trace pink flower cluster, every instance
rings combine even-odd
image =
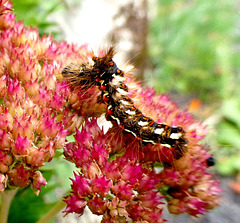
[[[15,16],[8,12],[12,6],[6,1],[1,1],[0,8],[1,15],[0,20],[0,180],[0,191],[4,191],[8,183],[9,185],[19,187],[25,187],[30,184],[37,195],[39,193],[41,185],[46,185],[46,181],[39,170],[45,163],[51,161],[54,156],[56,150],[63,148],[65,144],[66,136],[73,130],[81,125],[81,118],[77,115],[68,111],[68,104],[75,103],[79,97],[71,98],[70,90],[64,82],[61,82],[61,71],[64,58],[73,56],[76,54],[81,55],[81,51],[85,48],[79,48],[63,43],[57,43],[53,41],[51,37],[45,37],[40,38],[37,29],[27,28],[20,22],[15,22]]]
[[[72,61],[85,62],[91,53],[84,46],[79,47],[62,42],[58,43],[52,40],[51,36],[40,38],[36,29],[26,27],[20,22],[15,22],[15,16],[9,12],[11,6],[7,1],[1,0],[0,5],[0,191],[4,191],[7,185],[18,187],[24,187],[31,185],[35,193],[39,193],[41,185],[47,184],[39,168],[53,159],[56,150],[64,148],[64,155],[67,160],[74,163],[79,170],[72,181],[72,189],[69,195],[64,198],[67,205],[65,212],[82,215],[86,206],[95,214],[104,216],[102,222],[125,222],[130,219],[136,222],[163,222],[162,210],[166,205],[171,213],[177,214],[185,212],[195,216],[215,207],[219,202],[220,191],[218,183],[208,171],[208,160],[211,156],[199,142],[206,136],[206,130],[199,122],[195,122],[192,116],[186,112],[181,112],[177,106],[164,95],[157,96],[152,89],[144,89],[127,74],[126,81],[130,91],[130,96],[134,101],[135,105],[154,120],[174,126],[181,125],[185,131],[188,142],[188,151],[179,159],[174,158],[174,150],[160,145],[152,145],[142,146],[135,137],[126,133],[115,123],[105,134],[97,123],[96,118],[87,118],[91,116],[96,117],[106,112],[106,105],[97,103],[97,98],[100,93],[95,85],[91,88],[72,92],[62,78],[61,69]],[[75,141],[66,145],[66,135],[74,134]]]
[[[201,214],[218,205],[220,193],[219,182],[214,180],[212,175],[207,172],[208,166],[208,159],[211,157],[203,147],[197,144],[204,130],[199,123],[193,122],[192,118],[188,117],[187,113],[183,112],[178,114],[179,120],[175,122],[180,123],[182,119],[186,118],[190,122],[184,121],[187,124],[183,126],[189,131],[189,151],[181,158],[177,160],[173,158],[171,149],[159,146],[148,145],[144,147],[140,146],[138,141],[130,134],[125,134],[118,126],[114,126],[105,133],[100,129],[95,118],[86,121],[82,130],[77,132],[75,136],[75,142],[68,143],[64,150],[64,154],[67,160],[74,163],[80,170],[72,181],[72,192],[64,199],[67,204],[66,213],[70,213],[74,212],[82,215],[86,206],[95,214],[103,216],[102,222],[125,222],[129,219],[138,222],[163,222],[162,213],[163,207],[167,205],[169,211],[174,214],[187,213],[194,216]],[[166,113],[170,112],[169,108],[174,105],[176,113],[177,107],[169,101],[166,96],[156,96],[159,101],[165,102],[172,106],[166,107]],[[142,97],[142,100],[152,100],[148,96],[151,90],[141,90],[146,93],[146,98]],[[199,126],[199,130],[190,130],[194,126]]]
[[[103,215],[102,222],[126,222],[126,219],[131,219],[135,221],[158,222],[163,222],[162,215],[162,195],[156,189],[159,183],[159,177],[155,174],[153,169],[144,167],[145,164],[140,164],[136,158],[134,160],[130,150],[123,155],[115,158],[111,157],[106,146],[108,142],[108,134],[104,134],[99,127],[95,118],[90,121],[86,121],[85,127],[81,132],[77,131],[74,143],[69,143],[64,152],[66,159],[76,164],[77,168],[81,168],[81,172],[75,174],[75,179],[72,179],[72,194],[66,197],[66,203],[68,204],[65,213],[74,212],[82,215],[86,204],[94,214]]]

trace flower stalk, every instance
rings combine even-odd
[[[15,189],[13,190],[5,190],[5,191],[0,193],[0,218],[2,223],[7,223],[8,221],[8,216],[9,210],[11,203],[11,202],[13,199],[18,190],[19,189]]]
[[[41,219],[36,222],[38,223],[47,223],[56,216],[59,212],[63,210],[66,205],[66,203],[62,201],[60,201],[51,209],[50,210],[50,211],[44,215]]]

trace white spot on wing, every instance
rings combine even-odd
[[[120,88],[117,88],[117,91],[122,95],[127,95],[129,93],[124,90]]]
[[[161,145],[166,147],[171,148],[171,145],[167,144],[161,144]]]
[[[114,78],[119,81],[123,81],[124,79],[124,77],[118,75],[117,74]]]
[[[171,133],[170,136],[171,139],[179,139],[181,137],[182,133]]]
[[[124,77],[118,76],[112,76],[114,77],[110,83],[110,85],[115,86],[119,86],[119,83],[124,81]]]
[[[148,124],[148,122],[140,121],[139,120],[138,125],[143,126],[149,125]]]
[[[135,115],[135,111],[127,110],[124,112],[130,115]]]
[[[162,128],[156,128],[154,131],[155,134],[157,134],[161,135],[163,133],[164,129]]]
[[[125,105],[130,105],[132,104],[128,101],[122,100],[120,100],[121,103]]]

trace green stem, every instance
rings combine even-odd
[[[0,207],[0,215],[1,223],[7,223],[9,211],[10,206],[11,202],[15,195],[18,189],[14,189],[16,190],[5,190],[5,191],[0,193],[1,204]]]
[[[62,201],[59,202],[44,216],[38,221],[36,222],[39,223],[46,223],[50,221],[53,217],[65,207],[66,203]]]

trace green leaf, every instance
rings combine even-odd
[[[240,131],[240,103],[239,98],[236,98],[234,97],[229,99],[225,101],[224,102],[222,108],[222,112],[225,117],[232,122],[236,124]]]
[[[225,159],[222,158],[222,159],[218,161],[216,166],[218,170],[219,173],[223,175],[227,175],[227,176],[235,174],[240,171],[240,156],[231,156],[229,157],[225,157]]]
[[[238,128],[233,124],[229,122],[226,121],[221,123],[218,126],[218,133],[217,138],[220,144],[229,145],[233,147],[235,151],[237,148],[239,152],[240,150],[240,146],[239,148],[240,142],[240,129]]]
[[[40,196],[36,196],[30,187],[20,190],[19,191],[16,195],[11,204],[9,212],[8,223],[30,223],[35,222],[41,218],[45,213],[57,203],[57,200],[52,200],[48,202],[44,199],[47,194],[54,192],[53,191],[57,186],[57,184],[44,188],[42,188],[42,190],[39,195]]]
[[[237,15],[237,8],[236,1],[232,0],[219,0],[217,5],[214,1],[202,0],[198,0],[189,2],[182,0],[177,1],[167,0],[157,0],[150,8],[151,18],[150,22],[149,49],[149,63],[152,67],[146,75],[159,92],[176,92],[180,94],[192,94],[204,101],[215,102],[227,97],[238,88],[240,81],[237,73],[239,65],[239,53],[233,50],[233,46],[237,44],[238,33],[236,35],[235,28],[238,20]]]

